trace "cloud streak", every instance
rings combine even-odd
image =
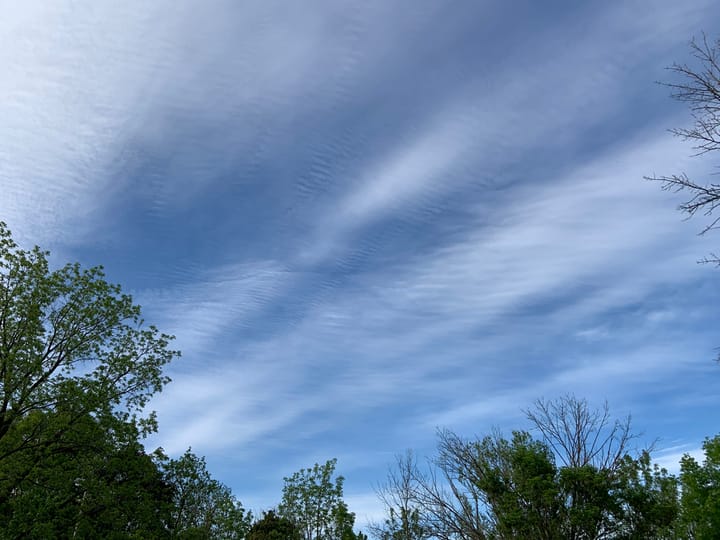
[[[370,465],[349,458],[348,486],[360,511],[375,516],[366,481],[383,474],[378,460],[408,446],[429,450],[435,424],[479,432],[493,424],[520,425],[520,409],[539,396],[573,391],[610,398],[617,409],[632,409],[649,429],[663,430],[657,418],[674,418],[672,440],[695,449],[697,434],[679,423],[717,400],[679,400],[713,375],[701,362],[712,357],[715,316],[708,307],[717,296],[709,269],[692,265],[709,248],[693,223],[682,223],[672,209],[679,199],[640,179],[656,170],[702,175],[704,163],[686,159],[689,150],[663,132],[684,119],[653,84],[699,25],[716,19],[713,2],[667,3],[649,12],[642,3],[573,5],[555,13],[527,3],[520,19],[500,2],[446,11],[424,2],[408,4],[320,2],[311,9],[272,2],[126,3],[117,7],[71,4],[13,6],[0,23],[0,214],[22,238],[87,262],[104,261],[110,274],[129,286],[152,322],[177,336],[185,357],[169,370],[174,382],[151,404],[160,413],[161,433],[151,441],[177,454],[190,445],[218,465],[228,482],[250,493],[324,455],[366,456]]]

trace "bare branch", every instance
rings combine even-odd
[[[542,435],[544,441],[564,466],[571,467],[581,467],[590,465],[600,470],[615,471],[620,465],[624,456],[629,453],[631,441],[639,436],[630,430],[631,420],[629,416],[622,420],[612,420],[606,401],[601,409],[593,410],[585,399],[579,399],[571,395],[567,395],[555,400],[538,399],[534,404],[534,408],[524,411],[527,417]]]
[[[690,45],[691,53],[697,65],[675,64],[668,68],[674,74],[680,77],[680,82],[660,82],[671,89],[671,96],[681,102],[688,103],[694,123],[691,127],[671,129],[672,133],[693,144],[696,156],[720,150],[720,39],[711,43],[703,33],[702,39],[698,41],[693,39]],[[690,218],[699,213],[711,219],[701,231],[700,235],[719,227],[720,217],[711,217],[720,204],[720,184],[710,182],[702,183],[692,180],[683,173],[666,176],[647,176],[646,180],[659,181],[663,189],[675,192],[686,191],[690,192],[690,198],[677,207]],[[720,260],[714,256],[698,261],[719,264]]]

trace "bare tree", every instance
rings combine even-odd
[[[695,124],[689,128],[681,128],[670,130],[676,135],[693,143],[697,156],[720,150],[720,39],[710,42],[704,34],[700,41],[693,40],[690,45],[692,55],[699,65],[695,67],[685,64],[674,64],[668,69],[681,77],[682,81],[675,83],[661,83],[671,89],[673,98],[689,105]],[[674,191],[688,190],[692,196],[680,205],[679,209],[690,217],[700,213],[710,218],[709,223],[702,229],[701,234],[720,226],[720,216],[712,217],[713,213],[720,205],[720,184],[712,182],[701,183],[691,179],[684,173],[667,176],[653,176],[646,179],[662,182],[663,189]],[[711,262],[720,265],[720,258],[714,254],[700,262]]]
[[[375,524],[371,529],[372,535],[380,540],[422,540],[432,538],[442,540],[486,540],[490,529],[484,494],[473,482],[473,456],[468,443],[449,431],[440,431],[439,436],[439,453],[435,459],[428,461],[428,467],[422,470],[411,451],[397,458],[395,468],[390,470],[387,482],[378,489],[378,495],[388,511],[388,519],[382,524]]]
[[[429,509],[429,513],[432,518],[432,528],[438,537],[444,540],[459,538],[463,540],[485,540],[491,527],[492,516],[488,511],[488,501],[485,493],[481,490],[476,481],[478,456],[473,442],[467,441],[448,430],[440,430],[438,434],[438,454],[434,463],[437,470],[432,469],[420,482],[424,499],[420,504]]]
[[[395,466],[389,468],[386,482],[376,488],[376,492],[387,513],[385,520],[381,523],[372,523],[369,527],[371,535],[379,540],[425,540],[431,538],[430,532],[424,520],[424,512],[416,502],[418,491],[418,480],[419,474],[416,458],[412,451],[408,450],[405,454],[396,456]]]
[[[535,401],[534,408],[524,411],[527,417],[541,434],[545,442],[565,467],[581,467],[590,465],[599,470],[615,471],[630,450],[630,442],[638,436],[630,430],[631,419],[629,415],[622,420],[612,419],[607,402],[599,409],[592,409],[586,400],[577,398],[572,395],[567,395],[554,400],[539,399]]]

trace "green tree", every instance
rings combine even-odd
[[[617,538],[630,540],[657,539],[671,539],[678,538],[677,520],[679,515],[678,480],[656,464],[652,464],[649,452],[645,451],[636,460],[626,455],[621,468],[615,498],[620,507],[621,520]]]
[[[282,500],[278,508],[280,516],[290,520],[300,532],[304,540],[354,540],[359,537],[353,532],[355,516],[348,508],[343,499],[343,487],[344,479],[341,475],[333,478],[337,459],[331,459],[323,465],[317,464],[308,469],[303,469],[284,479],[284,484]]]
[[[706,439],[703,445],[705,456],[703,463],[699,464],[692,456],[688,455],[683,456],[681,463],[680,484],[681,488],[681,526],[686,537],[700,540],[716,538],[720,529],[720,434],[712,438]]]
[[[301,535],[291,520],[279,516],[272,510],[264,513],[263,517],[252,525],[246,540],[302,540]]]
[[[171,487],[173,494],[173,505],[170,526],[172,538],[187,539],[219,539],[228,540],[245,538],[252,522],[252,515],[246,511],[233,495],[229,487],[212,478],[206,467],[205,459],[196,455],[189,449],[179,458],[166,461],[163,465],[164,477]]]
[[[496,538],[522,538],[555,539],[562,538],[562,499],[557,480],[557,471],[552,454],[542,442],[533,440],[527,432],[514,432],[511,442],[499,436],[488,436],[480,441],[467,443],[466,450],[472,455],[473,467],[468,472],[473,482],[485,495],[489,512],[488,520],[492,525],[489,536]]]
[[[77,264],[69,264],[56,270],[50,270],[47,253],[36,247],[28,251],[18,248],[5,224],[0,222],[0,462],[20,451],[58,442],[74,423],[82,421],[89,414],[98,419],[112,418],[136,424],[142,434],[156,429],[154,414],[144,415],[144,408],[150,396],[159,391],[168,380],[162,373],[163,366],[179,353],[168,348],[171,337],[143,324],[139,307],[118,286],[105,282],[102,267],[83,269]],[[46,434],[48,417],[40,417],[31,430],[14,430],[34,412],[47,412],[62,409],[71,412],[52,419],[53,437]]]
[[[13,428],[32,432],[38,423],[63,426],[66,430],[62,438],[51,438],[45,443],[12,455],[0,462],[0,475],[4,482],[14,487],[0,506],[0,514],[6,517],[0,525],[0,538],[160,538],[168,537],[167,528],[171,514],[172,493],[156,463],[155,456],[146,455],[138,439],[136,426],[116,421],[110,426],[87,414],[68,427],[61,411],[46,412],[34,411]]]
[[[537,399],[532,408],[525,411],[527,417],[560,464],[558,471],[558,483],[564,498],[563,533],[567,538],[592,538],[615,531],[621,522],[621,504],[618,497],[623,487],[619,484],[620,472],[628,460],[634,461],[630,454],[630,444],[637,436],[631,432],[630,416],[614,420],[606,401],[601,408],[592,408],[586,400],[570,394],[553,400]]]

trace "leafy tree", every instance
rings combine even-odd
[[[0,506],[0,512],[10,517],[0,528],[0,538],[51,538],[60,537],[124,539],[131,538],[227,539],[244,538],[250,526],[251,517],[234,498],[227,487],[210,477],[203,460],[189,451],[178,459],[170,460],[159,451],[152,455],[145,455],[134,424],[121,425],[118,421],[109,426],[88,415],[80,421],[75,422],[61,440],[17,453],[0,463],[3,478],[8,477],[13,489]],[[27,417],[29,431],[38,416],[56,416],[58,412],[46,413],[37,412]]]
[[[681,463],[680,483],[681,489],[681,525],[685,534],[688,538],[703,539],[717,538],[718,531],[720,531],[720,435],[705,440],[703,447],[705,454],[705,460],[701,465],[690,455],[683,456]]]
[[[656,464],[651,463],[650,455],[646,450],[636,459],[626,456],[621,467],[616,500],[620,505],[622,518],[618,532],[617,538],[639,540],[649,538],[658,539],[673,539],[678,537],[677,528],[677,521],[679,513],[678,488],[678,480]]]
[[[171,490],[157,466],[155,456],[147,455],[138,440],[135,425],[116,421],[110,426],[87,414],[70,425],[62,437],[12,455],[0,462],[0,470],[5,496],[0,504],[0,513],[7,517],[0,525],[0,538],[166,538],[172,501]],[[66,426],[66,420],[57,418],[64,413],[33,411],[12,429],[33,431],[37,423]],[[7,485],[14,486],[8,494]]]
[[[254,523],[249,532],[246,540],[301,540],[302,538],[300,533],[295,526],[289,519],[278,516],[272,509],[264,514],[262,518]]]
[[[83,269],[75,263],[51,271],[46,252],[37,247],[24,251],[14,242],[7,226],[0,222],[0,508],[6,518],[1,534],[8,538],[95,537],[120,538],[163,537],[169,492],[152,456],[146,456],[138,438],[156,429],[155,415],[144,411],[149,398],[169,380],[162,373],[162,367],[179,353],[169,349],[170,336],[158,332],[157,328],[144,326],[138,306],[116,286],[105,281],[102,267]]]
[[[562,523],[561,529],[565,537],[574,539],[587,538],[615,538],[610,533],[616,528],[617,522],[621,520],[621,502],[616,498],[621,488],[615,480],[614,474],[607,470],[599,469],[592,465],[585,465],[573,467],[564,466],[560,468],[557,482],[560,489],[560,493],[564,503],[561,515]]]
[[[558,483],[565,500],[563,534],[568,538],[596,537],[616,530],[622,520],[622,504],[619,497],[625,487],[619,483],[621,469],[634,460],[629,454],[632,441],[638,436],[631,432],[630,416],[622,419],[612,419],[607,401],[598,409],[593,409],[586,400],[569,394],[553,400],[537,399],[532,408],[525,411],[526,415],[561,466],[558,470]]]
[[[166,461],[163,465],[164,477],[173,491],[173,505],[170,526],[172,538],[187,539],[243,539],[250,528],[252,517],[235,498],[227,486],[212,478],[207,470],[204,458],[196,456],[189,448],[180,458]]]
[[[28,251],[19,249],[5,223],[0,223],[0,462],[18,452],[60,442],[74,423],[83,421],[89,414],[98,419],[109,418],[136,424],[142,434],[156,429],[154,415],[143,416],[143,410],[150,396],[159,391],[168,380],[162,373],[163,366],[179,353],[168,349],[171,336],[159,333],[154,326],[144,327],[139,308],[129,296],[121,293],[120,287],[106,282],[101,266],[84,270],[77,264],[69,264],[57,270],[50,270],[47,253],[36,247]],[[58,416],[36,416],[34,420],[27,420],[34,412],[70,411]],[[23,423],[23,429],[14,429]]]
[[[355,517],[343,500],[343,476],[338,476],[333,479],[337,459],[331,459],[323,465],[316,464],[310,469],[303,469],[284,479],[283,497],[278,509],[280,516],[290,520],[300,532],[303,540],[355,540],[361,538],[353,532]]]
[[[552,455],[543,443],[533,440],[527,432],[514,432],[511,442],[499,436],[489,436],[480,441],[467,443],[466,449],[473,454],[473,467],[469,472],[473,483],[485,494],[488,510],[488,521],[492,524],[489,536],[496,538],[525,538],[552,539],[561,538],[562,514],[562,501],[559,488],[556,482],[557,471]]]

